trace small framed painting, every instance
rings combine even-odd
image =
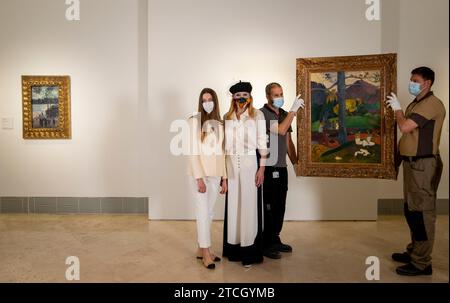
[[[22,95],[23,117],[23,139],[71,139],[71,124],[70,101],[70,76],[22,76]]]
[[[393,111],[387,108],[384,101],[391,92],[396,92],[396,54],[297,59],[297,94],[301,94],[306,103],[305,109],[299,112],[297,123],[298,129],[298,153],[299,159],[297,175],[306,176],[396,179],[397,175],[397,169],[395,164],[396,142],[396,126]]]

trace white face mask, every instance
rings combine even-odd
[[[204,110],[209,114],[214,110],[214,102],[212,101],[206,101],[208,102],[203,102],[202,105]]]

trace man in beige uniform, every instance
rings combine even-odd
[[[402,134],[399,144],[399,150],[400,156],[403,161],[404,189],[404,213],[411,232],[411,242],[407,247],[407,251],[403,253],[396,253],[392,255],[393,260],[407,264],[399,267],[395,270],[398,274],[411,276],[432,274],[431,257],[434,241],[436,214],[436,194],[442,173],[443,165],[439,153],[439,147],[442,127],[445,116],[445,108],[442,102],[431,91],[435,76],[434,72],[428,67],[420,67],[413,70],[409,87],[409,92],[417,98],[408,106],[404,115],[397,97],[393,93],[388,97],[387,105],[394,110],[399,128]]]

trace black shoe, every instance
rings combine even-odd
[[[411,258],[409,254],[406,252],[402,252],[404,253],[393,253],[392,255],[392,259],[397,262],[404,263],[408,264],[409,263],[411,262]]]
[[[208,269],[215,269],[215,264],[213,263],[209,263],[211,264],[204,264],[204,266]]]
[[[423,270],[421,270],[415,267],[413,264],[409,263],[408,264],[401,266],[396,269],[397,274],[407,276],[411,276],[428,275],[432,275],[432,266],[430,265]]]
[[[281,259],[281,254],[278,250],[271,248],[269,249],[265,249],[263,253],[265,257],[272,259]]]
[[[213,261],[216,262],[220,262],[221,260],[221,258],[217,256],[214,256],[213,254]],[[204,258],[201,256],[197,256],[196,258],[201,260],[202,259]]]
[[[275,247],[277,251],[286,253],[290,253],[292,252],[292,248],[291,246],[286,244],[280,243],[281,244],[276,244]]]

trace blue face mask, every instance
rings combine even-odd
[[[414,96],[418,96],[421,92],[422,91],[421,84],[419,83],[413,82],[411,81],[409,85],[409,93]]]
[[[277,98],[273,99],[273,106],[277,108],[281,108],[284,104],[284,98],[280,97],[281,98]]]

